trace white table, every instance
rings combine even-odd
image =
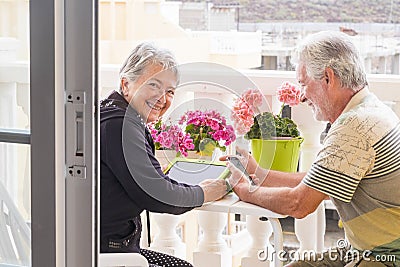
[[[207,228],[209,228],[211,223],[216,223],[216,217],[209,217],[214,213],[226,214],[231,213],[252,216],[258,219],[253,220],[253,224],[262,223],[258,218],[267,218],[271,224],[274,237],[275,251],[283,251],[283,235],[281,225],[279,219],[287,217],[287,216],[276,213],[262,207],[238,200],[240,199],[233,193],[226,196],[222,199],[205,205],[196,209],[200,211],[208,211],[204,213],[199,213],[199,224],[203,231],[208,231]],[[214,247],[199,246],[199,249],[205,251],[218,251],[218,249],[224,249],[224,245],[218,242],[219,237],[215,236],[218,231],[222,231],[224,224],[217,229],[209,230],[214,233],[214,240],[210,242]],[[274,253],[274,260],[275,266],[282,266],[282,262],[278,260],[278,253]]]

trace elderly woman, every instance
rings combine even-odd
[[[206,180],[197,186],[191,186],[179,183],[164,175],[160,165],[154,155],[154,145],[146,124],[156,120],[162,116],[171,105],[178,82],[178,72],[175,60],[170,52],[156,48],[149,44],[144,43],[139,45],[133,50],[120,69],[120,85],[119,92],[113,91],[100,105],[101,122],[100,128],[101,166],[101,220],[100,224],[101,246],[101,253],[114,253],[125,252],[140,253],[147,258],[151,266],[191,266],[188,262],[170,256],[140,248],[141,223],[140,215],[143,210],[162,213],[181,214],[201,205],[205,202],[211,201],[221,198],[226,192],[226,183],[222,180]]]

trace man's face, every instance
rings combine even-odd
[[[162,116],[170,106],[174,96],[177,83],[177,76],[170,70],[162,70],[162,66],[153,64],[146,66],[142,75],[135,81],[129,81],[125,79],[121,80],[123,91],[122,89],[124,97],[130,104],[146,121],[146,123],[158,120],[158,118]]]
[[[319,121],[330,121],[330,116],[332,109],[328,92],[327,87],[328,85],[325,78],[318,80],[313,79],[307,75],[305,66],[303,64],[299,64],[296,73],[297,79],[302,89],[302,101],[308,104],[312,109],[314,114],[314,118]]]

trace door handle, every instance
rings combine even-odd
[[[85,98],[85,92],[79,91],[75,91],[71,92],[67,92],[66,97],[66,118],[65,135],[66,143],[69,144],[66,148],[66,160],[67,176],[76,178],[85,179],[86,177],[85,150],[85,125],[85,107],[86,103]]]

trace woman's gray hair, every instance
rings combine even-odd
[[[168,50],[155,47],[153,44],[144,42],[140,44],[134,48],[128,57],[122,65],[120,69],[119,75],[120,81],[124,78],[130,81],[134,81],[143,74],[145,67],[151,64],[157,64],[161,65],[163,70],[169,69],[176,74],[178,80],[179,76],[177,65],[175,58],[172,53]]]
[[[322,79],[326,68],[331,68],[336,76],[339,78],[342,87],[346,87],[356,91],[361,89],[368,84],[367,81],[363,62],[357,49],[348,36],[344,33],[331,31],[323,31],[307,36],[304,40],[299,43],[294,52],[292,58],[292,62],[296,64],[304,64],[308,76],[315,80],[318,79]]]

